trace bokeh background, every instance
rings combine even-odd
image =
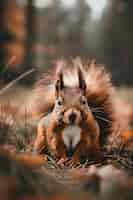
[[[133,86],[133,0],[1,0],[0,3],[0,80],[2,83],[11,81],[20,74],[35,66],[39,74],[40,73],[49,69],[57,58],[64,57],[72,57],[77,56],[95,58],[97,62],[106,65],[108,69],[112,74],[114,84],[118,86]],[[37,73],[27,77],[23,82],[27,84],[34,82]]]
[[[32,106],[33,93],[32,89],[36,80],[45,71],[54,66],[55,60],[64,57],[72,57],[79,56],[83,58],[91,58],[96,59],[96,62],[105,65],[112,75],[113,82],[116,87],[116,92],[114,97],[117,101],[117,110],[122,118],[122,123],[123,127],[129,121],[129,129],[133,130],[133,0],[0,0],[0,103],[9,103],[5,105],[17,105],[21,109],[30,102]],[[92,162],[92,168],[82,171],[77,171],[73,176],[65,174],[63,170],[59,171],[55,161],[51,158],[51,162],[54,167],[45,170],[42,165],[40,170],[38,169],[34,174],[32,170],[23,168],[20,162],[19,166],[0,157],[0,192],[0,199],[15,199],[22,195],[22,199],[33,199],[26,196],[27,192],[36,196],[36,192],[44,192],[46,199],[91,199],[116,200],[133,199],[132,191],[133,189],[133,181],[128,178],[132,175],[133,163],[133,155],[126,154],[126,158],[119,157],[122,147],[117,155],[116,151],[116,158],[117,162],[112,161],[112,165],[127,169],[128,176],[120,173],[111,166],[111,156],[107,167],[97,170],[95,165]],[[2,106],[0,106],[0,148],[3,144],[7,149],[18,152],[31,151],[33,143],[33,139],[36,134],[37,119],[29,120],[27,114],[27,109],[25,109],[25,119],[19,120],[16,115],[16,111],[11,110],[11,114]],[[34,73],[27,76],[12,86],[12,84],[18,77],[33,68],[35,69]],[[74,188],[74,196],[68,196],[67,191],[69,180],[72,185],[70,188]],[[78,182],[78,176],[81,176],[82,181],[85,181],[85,185],[80,181],[79,189],[74,187]],[[65,187],[65,192],[60,185],[56,183],[62,183]],[[78,193],[83,190],[85,193]],[[62,181],[66,180],[66,185]],[[42,199],[40,195],[37,199]],[[88,177],[89,173],[93,176]],[[60,190],[62,195],[60,197]]]

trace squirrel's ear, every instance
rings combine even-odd
[[[58,76],[57,80],[55,84],[56,94],[58,96],[60,91],[63,90],[64,86],[63,77],[63,75],[61,71]]]
[[[79,84],[79,88],[85,93],[86,88],[86,84],[83,73],[79,67],[78,70],[78,76]]]

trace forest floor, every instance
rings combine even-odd
[[[102,165],[97,164],[93,164],[87,168],[84,166],[75,168],[67,169],[61,169],[55,164],[54,160],[50,160],[50,162],[46,165],[34,170],[30,170],[25,168],[23,169],[16,163],[13,165],[16,171],[13,174],[20,182],[19,190],[22,190],[21,186],[25,185],[27,193],[29,194],[29,190],[33,189],[31,190],[40,194],[39,198],[24,198],[24,200],[33,200],[31,199],[40,200],[57,200],[55,199],[64,200],[70,199],[81,200],[79,199],[86,200],[133,200],[133,193],[132,195],[133,188],[133,179],[132,175],[133,165],[131,162],[132,170],[128,170],[125,168],[128,164],[125,159],[124,167],[120,167],[121,157],[119,160],[112,162],[105,163]],[[8,102],[20,105],[24,103],[31,97],[32,93],[32,88],[24,87],[16,86],[18,87],[13,87],[8,90],[1,95],[0,96],[0,102]],[[20,151],[23,151],[26,146],[28,146],[32,136],[36,129],[35,127],[29,127],[27,132],[27,124],[25,130],[20,124],[15,130],[15,134],[18,133],[20,134],[14,136],[14,130],[8,130],[9,134],[6,136],[13,134],[12,141],[15,138],[14,144],[17,146],[21,145]],[[116,93],[116,98],[118,97],[123,99],[133,105],[133,88],[117,88]],[[5,172],[5,168],[2,168],[3,165],[0,165],[0,173]],[[0,177],[0,196],[1,194],[1,184],[3,184]],[[10,173],[12,171],[10,166]],[[0,156],[0,162],[2,161]],[[7,173],[9,176],[9,172],[6,172]]]

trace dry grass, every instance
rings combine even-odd
[[[32,88],[25,87],[19,86],[15,86],[11,87],[9,90],[5,91],[1,96],[0,94],[0,103],[11,102],[9,103],[18,104],[22,104],[26,102],[30,97],[32,95],[31,92]]]

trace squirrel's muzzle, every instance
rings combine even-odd
[[[77,124],[80,122],[81,118],[81,114],[79,110],[75,109],[68,109],[64,114],[64,119],[65,123],[72,125]]]

